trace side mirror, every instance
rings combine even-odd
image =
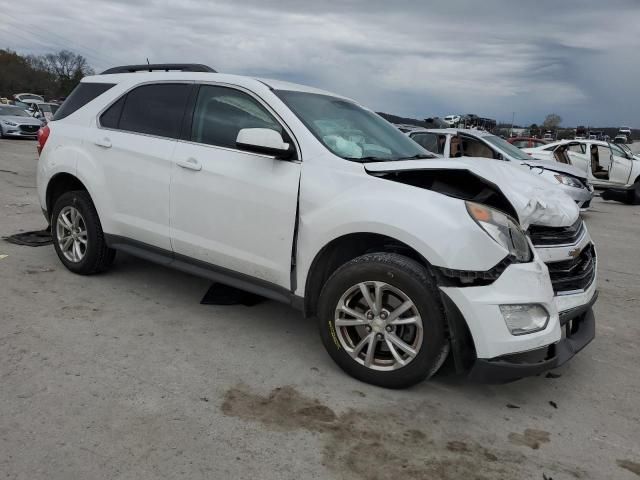
[[[279,159],[290,159],[293,155],[295,151],[292,145],[284,141],[280,133],[272,129],[260,128],[247,128],[239,130],[236,141],[236,146],[242,150],[274,156]]]

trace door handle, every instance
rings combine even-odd
[[[183,161],[177,161],[176,164],[181,167],[187,169],[189,169],[195,171],[199,171],[203,168],[202,167],[201,163],[196,159],[192,157],[189,158]]]
[[[105,148],[111,148],[112,144],[109,138],[105,137],[104,138],[96,140],[95,143],[98,146]]]

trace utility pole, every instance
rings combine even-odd
[[[512,119],[511,126],[509,134],[509,137],[511,137],[513,133],[513,129],[515,117],[515,112],[512,112]]]

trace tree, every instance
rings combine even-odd
[[[54,54],[49,54],[36,58],[36,62],[46,71],[53,75],[57,79],[59,91],[63,95],[67,95],[79,82],[83,77],[95,73],[89,65],[87,61],[83,56],[67,50],[62,50]]]
[[[80,80],[84,76],[92,74],[93,70],[88,64],[87,60],[80,55],[64,50],[57,53],[38,56],[22,56],[16,52],[0,49],[0,97],[7,97],[20,92],[30,92],[43,95],[48,98],[63,96],[67,96]]]
[[[547,115],[542,125],[544,129],[549,130],[553,130],[557,129],[560,125],[562,121],[562,118],[558,115],[553,113],[548,115]]]

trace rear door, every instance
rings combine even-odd
[[[200,86],[190,118],[186,123],[183,139],[179,141],[173,156],[171,187],[171,231],[173,247],[177,254],[205,262],[210,265],[256,278],[287,289],[291,289],[291,264],[301,164],[296,160],[286,161],[267,155],[243,151],[236,146],[237,133],[244,128],[268,128],[284,133],[283,124],[265,103],[248,91],[228,86],[206,84]]]
[[[102,205],[108,205],[110,222],[110,233],[171,251],[169,220],[171,158],[179,136],[188,96],[194,85],[190,83],[153,83],[136,87],[123,96],[103,112],[99,118],[99,127],[88,145],[103,174]]]

